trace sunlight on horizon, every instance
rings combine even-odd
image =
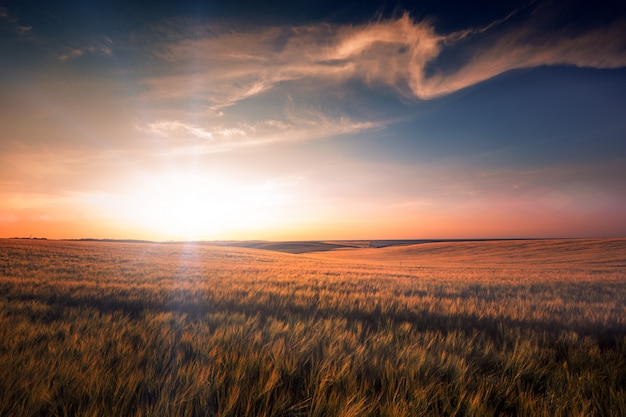
[[[187,240],[213,239],[225,233],[241,230],[254,230],[277,223],[282,213],[280,207],[289,202],[289,197],[268,183],[253,186],[245,185],[223,178],[212,177],[198,172],[166,172],[145,177],[135,183],[127,193],[119,195],[99,204],[103,208],[112,210],[114,215],[127,221],[139,228],[146,230],[162,239]]]

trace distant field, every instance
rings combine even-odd
[[[626,271],[626,239],[551,239],[547,240],[507,240],[428,242],[418,244],[394,245],[378,248],[361,248],[329,252],[323,257],[372,263],[393,264],[403,263],[418,266],[435,266],[440,267],[461,266],[474,268],[492,266],[504,269],[513,267],[534,268],[561,268],[565,265],[568,269],[576,267],[589,271],[596,270],[605,272]]]
[[[361,242],[259,243],[253,248],[184,244],[0,240],[0,416],[503,416],[626,416],[626,239],[529,241],[428,242],[371,248]]]

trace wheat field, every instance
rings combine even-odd
[[[257,249],[191,244],[0,240],[0,416],[521,416],[626,416],[626,239],[469,242],[437,242],[379,248],[341,249],[297,255]]]

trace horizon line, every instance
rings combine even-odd
[[[295,240],[291,239],[281,240],[251,239],[219,239],[159,240],[124,238],[59,238],[37,237],[25,237],[14,236],[10,237],[0,237],[0,239],[15,240],[67,241],[102,242],[141,243],[155,243],[164,244],[187,243],[319,243],[342,242],[413,242],[417,243],[440,242],[468,242],[491,241],[534,240],[580,240],[589,239],[593,240],[600,239],[626,239],[626,236],[597,236],[591,237],[587,236],[571,237],[489,237],[463,238],[418,238],[414,239],[400,238],[388,238],[354,239],[349,238],[337,239],[315,239]]]

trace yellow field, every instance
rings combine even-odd
[[[0,240],[0,416],[425,416],[429,415],[626,416],[626,239],[600,240],[444,242],[382,248],[343,249],[295,255],[270,251],[209,245]]]

